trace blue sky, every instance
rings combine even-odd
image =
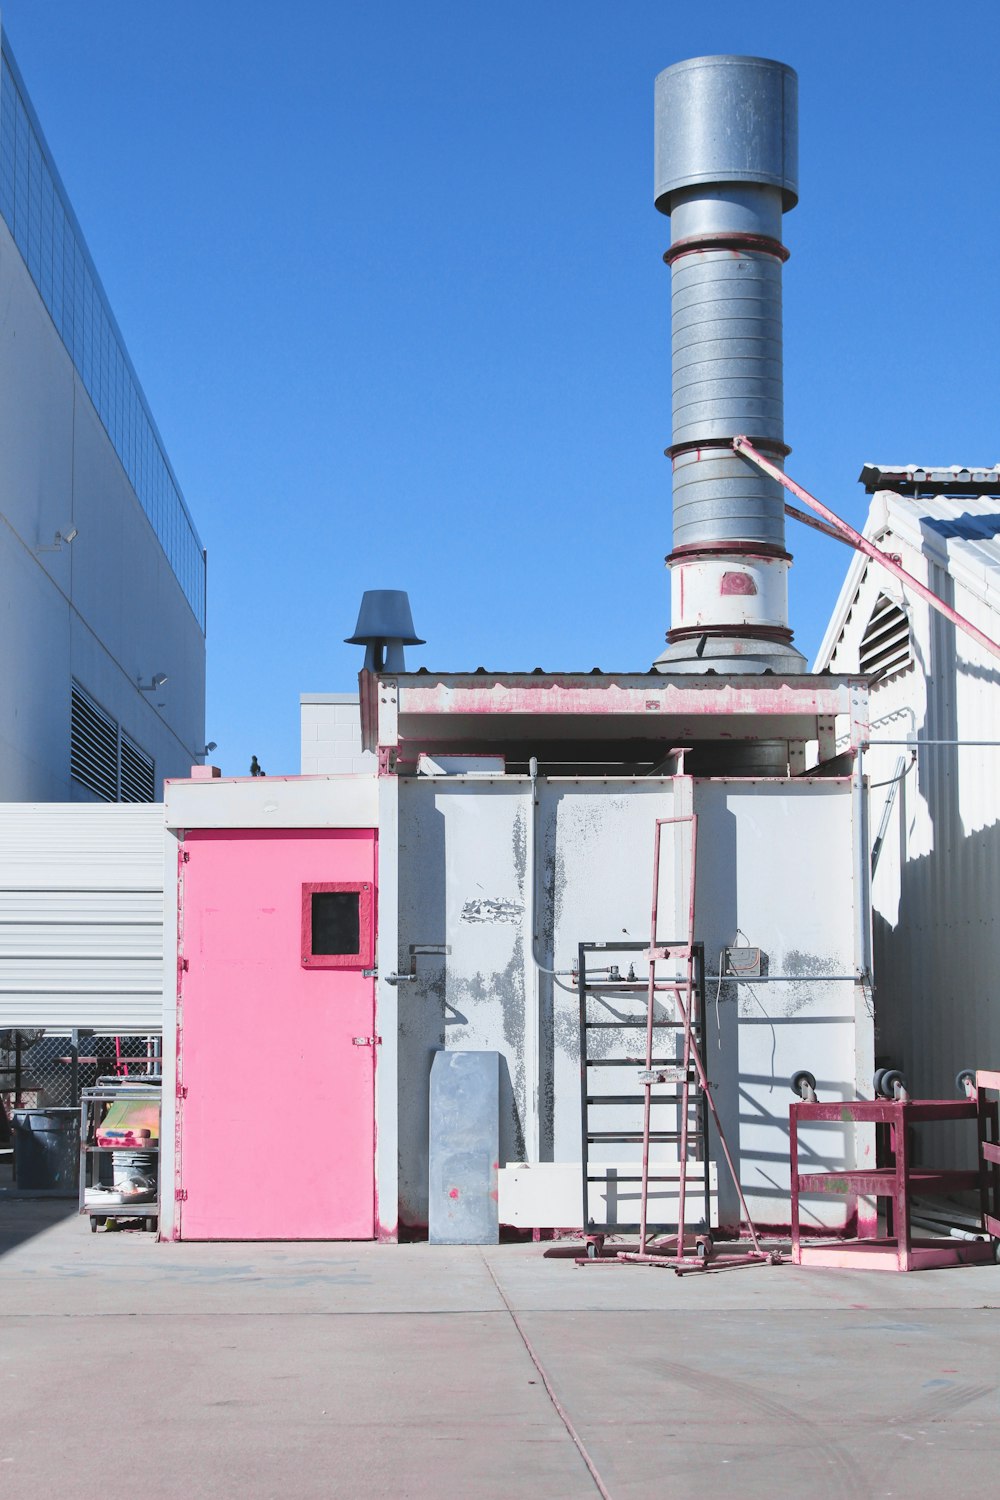
[[[504,4],[198,0],[3,0],[2,19],[209,555],[208,733],[224,771],[243,774],[254,752],[271,774],[298,770],[298,693],[352,689],[361,653],[346,645],[364,588],[407,588],[422,646],[408,663],[442,669],[645,670],[661,649],[668,616],[670,382],[666,221],[652,207],[652,79],[663,66],[698,53],[749,52],[787,60],[800,72],[800,204],[785,221],[786,432],[790,473],[858,525],[867,506],[857,479],[863,461],[993,464],[998,454],[998,121],[991,73],[1000,42],[1000,7],[993,3],[712,3],[564,0]],[[851,554],[791,521],[791,619],[801,649],[815,652]]]

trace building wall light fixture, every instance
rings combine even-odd
[[[63,546],[71,544],[79,534],[78,529],[71,524],[56,530],[52,544],[38,544],[35,550],[40,553],[57,552],[61,550]]]

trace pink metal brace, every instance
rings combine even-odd
[[[894,557],[883,552],[803,488],[792,480],[753,446],[747,437],[741,435],[732,439],[733,448],[810,507],[829,524],[825,529],[831,529],[836,536],[876,562],[902,581],[929,605],[994,656],[1000,659],[1000,645],[940,598],[922,582],[906,571]],[[795,516],[794,508],[785,507]]]

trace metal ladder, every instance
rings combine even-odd
[[[664,1051],[664,1043],[684,1027],[683,1020],[656,1015],[657,996],[673,997],[678,982],[657,977],[651,962],[649,975],[635,976],[635,959],[647,956],[648,943],[630,941],[579,943],[577,979],[580,1013],[580,1048],[583,1223],[589,1258],[599,1257],[606,1235],[638,1225],[642,1246],[650,1230],[666,1233],[671,1224],[648,1225],[650,1187],[679,1182],[679,1170],[666,1173],[650,1164],[650,1145],[677,1142],[679,1162],[683,1151],[692,1152],[700,1170],[699,1181],[691,1186],[703,1192],[705,1232],[710,1228],[711,1194],[707,1140],[708,1114],[706,1099],[682,1099],[682,1063]],[[594,1215],[594,1186],[603,1184],[609,1197],[615,1186],[638,1187],[639,1211],[633,1219]],[[593,1160],[592,1146],[642,1146],[642,1159],[631,1149],[625,1156],[637,1155],[634,1170],[612,1176]],[[704,957],[701,945],[693,945],[692,1030],[701,1039],[704,1010]],[[675,1129],[661,1129],[652,1112],[673,1107]],[[593,1074],[608,1069],[609,1090],[601,1090]],[[611,1110],[632,1118],[614,1123],[601,1117]],[[641,1093],[634,1088],[636,1074],[650,1076]],[[628,1004],[641,996],[647,999],[641,1010]],[[622,1093],[622,1069],[631,1091]],[[689,1062],[688,1083],[695,1079]]]
[[[704,959],[702,946],[694,941],[697,837],[697,814],[657,819],[655,827],[650,932],[649,946],[637,945],[648,963],[647,990],[645,1064],[638,1077],[643,1090],[642,1160],[640,1196],[639,1244],[636,1250],[620,1250],[613,1259],[599,1260],[606,1226],[591,1233],[588,1223],[590,1186],[589,1145],[595,1142],[588,1129],[588,1102],[601,1096],[589,1095],[587,1073],[583,1070],[584,1125],[583,1136],[583,1175],[584,1225],[589,1255],[581,1264],[629,1261],[668,1266],[680,1274],[693,1269],[706,1269],[715,1248],[707,1212],[704,1229],[696,1232],[692,1253],[688,1252],[686,1220],[689,1167],[700,1167],[708,1204],[707,1118],[710,1114],[721,1152],[735,1187],[752,1247],[725,1258],[724,1265],[776,1262],[778,1257],[762,1248],[747,1205],[712,1094],[702,1058],[704,1003]],[[686,939],[680,943],[658,941],[662,830],[685,827],[689,830]],[[665,1244],[650,1247],[650,1233],[663,1234],[648,1223],[649,1185],[661,1179],[650,1171],[650,1145],[658,1140],[678,1139],[678,1225]],[[657,994],[670,993],[683,1036],[682,1062],[658,1060],[653,1054],[657,1031],[668,1023],[656,1014]],[[652,1130],[652,1108],[663,1100],[652,1092],[658,1084],[674,1084],[679,1102],[679,1131],[674,1134]],[[581,948],[581,1067],[587,1055],[586,1034],[595,1025],[587,1017],[583,957]],[[700,1092],[701,1126],[691,1131],[692,1081]],[[675,971],[665,978],[657,974],[657,963],[668,963]],[[666,1253],[672,1239],[673,1253]]]

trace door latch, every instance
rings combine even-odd
[[[382,1038],[379,1036],[355,1036],[352,1040],[354,1046],[360,1047],[363,1046],[369,1046],[374,1047],[382,1044]]]

